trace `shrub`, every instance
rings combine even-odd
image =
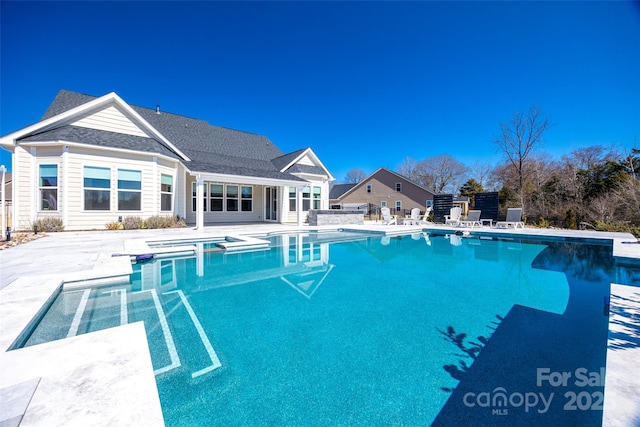
[[[45,217],[37,219],[32,225],[32,229],[33,228],[37,227],[38,231],[45,232],[56,232],[63,231],[64,227],[62,219],[59,217]]]
[[[120,222],[114,221],[106,224],[106,229],[109,230],[117,230],[121,229],[122,225]]]
[[[148,218],[145,222],[145,227],[149,229],[174,228],[180,228],[186,226],[184,220],[178,217],[170,216],[165,216],[157,215]]]
[[[640,226],[632,225],[626,222],[609,222],[595,221],[594,229],[598,231],[615,232],[628,232],[632,234],[637,238],[640,238]]]
[[[551,227],[551,223],[544,218],[542,217],[540,217],[538,223],[538,227],[543,228],[549,228]]]
[[[564,228],[573,230],[577,229],[577,220],[576,215],[572,208],[566,211],[565,217],[563,223]]]
[[[144,228],[144,222],[141,217],[135,216],[127,216],[123,218],[122,223],[122,228],[126,230],[128,230],[139,229]]]

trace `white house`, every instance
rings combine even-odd
[[[107,223],[117,221],[127,216],[177,215],[201,229],[205,224],[245,222],[303,223],[309,209],[328,209],[329,184],[334,178],[310,147],[286,154],[264,136],[210,125],[204,121],[162,111],[129,105],[115,93],[97,97],[61,90],[39,122],[1,137],[0,147],[12,151],[12,216],[14,229],[30,229],[36,219],[48,216],[60,217],[67,230],[103,229]]]

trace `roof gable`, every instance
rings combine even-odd
[[[70,123],[70,125],[130,135],[142,137],[150,137],[149,133],[140,127],[123,109],[116,105],[109,105],[101,109],[95,111],[91,111]]]
[[[338,197],[339,198],[349,194],[356,191],[361,188],[365,185],[371,180],[376,178],[376,175],[383,174],[389,174],[400,180],[405,183],[412,185],[433,195],[438,194],[433,190],[431,190],[418,184],[417,184],[406,177],[383,167],[381,167],[373,173],[358,183]]]
[[[311,148],[307,148],[293,152],[272,160],[273,164],[280,169],[281,172],[287,172],[296,175],[310,175],[325,176],[330,181],[334,181],[335,179],[315,154]]]
[[[62,111],[62,109],[77,103],[79,98],[87,100],[86,96],[76,98],[71,97],[74,102],[58,102],[55,98],[52,104],[56,104],[53,108],[49,107],[46,119],[27,127],[19,130],[0,138],[0,143],[7,144],[7,141],[14,140],[19,140],[37,134],[53,130],[70,124],[99,113],[106,108],[113,107],[130,120],[135,122],[139,128],[145,132],[144,134],[153,137],[160,143],[164,145],[170,150],[184,160],[188,160],[188,157],[182,152],[127,104],[116,94],[113,92],[98,98],[94,98],[83,104],[78,105],[66,111]],[[66,90],[62,95],[63,101],[69,98]],[[84,122],[84,128],[88,124]],[[92,125],[90,129],[95,129]]]

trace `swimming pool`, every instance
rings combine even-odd
[[[363,234],[310,233],[273,235],[269,249],[240,253],[208,251],[204,242],[196,256],[163,259],[137,265],[130,282],[114,287],[62,292],[29,339],[27,345],[141,320],[145,323],[166,425],[445,425],[484,424],[527,425],[533,423],[599,425],[603,416],[597,400],[604,387],[594,378],[605,365],[607,322],[605,304],[610,282],[617,282],[620,273],[612,259],[610,245],[584,245],[572,242],[502,240],[421,233],[393,238]],[[556,384],[556,373],[573,375],[567,384]],[[592,383],[576,385],[577,377],[592,378]]]

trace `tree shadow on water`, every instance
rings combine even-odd
[[[492,334],[492,332],[486,336],[478,336],[475,341],[467,340],[468,333],[458,333],[453,326],[449,325],[446,330],[437,329],[439,333],[443,335],[445,340],[456,346],[461,352],[454,355],[460,358],[457,364],[452,364],[444,365],[443,368],[452,378],[460,382],[468,371],[471,365],[466,362],[470,359],[472,363],[487,343]],[[496,315],[497,321],[493,320],[488,328],[494,331],[503,319],[501,315]],[[441,387],[441,390],[451,393],[454,389],[446,387]]]

